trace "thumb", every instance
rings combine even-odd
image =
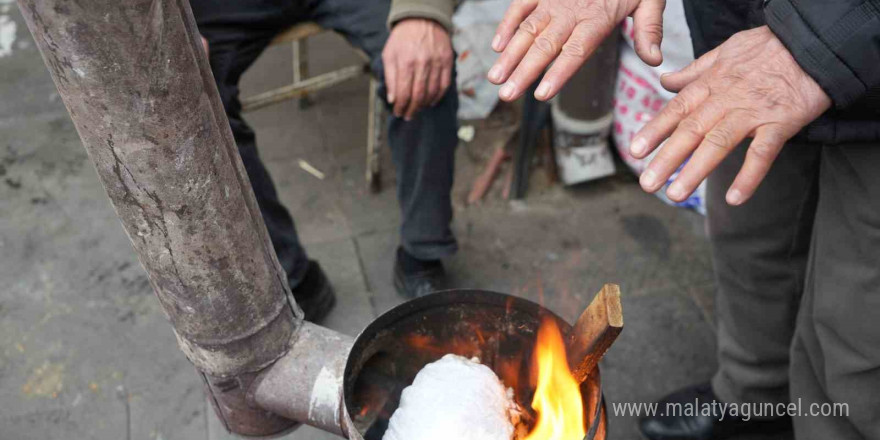
[[[652,66],[657,66],[661,64],[663,60],[660,48],[663,35],[663,14],[666,4],[666,0],[642,0],[632,14],[634,22],[634,36],[636,52],[643,61]]]

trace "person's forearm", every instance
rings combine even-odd
[[[436,21],[446,28],[449,33],[452,34],[452,15],[454,11],[456,0],[392,0],[392,4],[388,19],[389,27],[402,20],[408,18],[424,18]]]
[[[880,6],[880,0],[800,0],[796,2],[789,0],[770,0],[765,7],[765,17],[769,27],[788,49],[798,63],[823,89],[832,99],[836,107],[843,108],[859,99],[870,89],[880,87]]]

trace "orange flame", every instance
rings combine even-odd
[[[583,402],[579,385],[572,375],[568,365],[564,343],[560,332],[554,320],[545,317],[539,329],[535,355],[538,371],[537,389],[532,402],[532,407],[538,414],[536,426],[523,440],[582,440],[586,434],[585,429]]]

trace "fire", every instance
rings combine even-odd
[[[538,414],[536,426],[523,440],[582,440],[585,436],[584,409],[579,385],[570,372],[566,356],[565,346],[560,332],[554,320],[545,317],[539,329],[535,355],[538,371],[537,389],[532,402],[532,407]]]

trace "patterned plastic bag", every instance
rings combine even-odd
[[[640,60],[634,50],[632,18],[628,18],[623,25],[622,30],[624,38],[620,46],[620,63],[614,105],[614,123],[612,134],[621,157],[636,174],[640,174],[654,154],[645,159],[636,159],[629,154],[629,146],[633,137],[674,95],[661,87],[659,78],[661,74],[679,70],[692,62],[694,58],[691,39],[684,13],[682,0],[668,0],[664,16],[664,36],[662,46],[664,61],[662,65],[657,67],[650,67]],[[692,208],[705,215],[705,182],[687,199],[680,203],[673,202],[666,197],[665,192],[667,186],[678,175],[677,171],[656,195],[669,204]]]

